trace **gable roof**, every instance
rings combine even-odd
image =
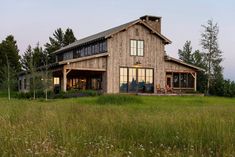
[[[87,43],[104,39],[106,39],[113,36],[114,34],[118,33],[123,30],[125,30],[134,25],[138,23],[142,24],[143,25],[147,28],[152,31],[152,33],[156,34],[158,36],[163,40],[164,40],[166,44],[170,44],[172,42],[160,33],[156,31],[149,25],[147,23],[140,19],[138,19],[124,24],[107,30],[90,36],[83,38],[72,43],[54,52],[55,53],[60,53],[65,51],[79,46]]]
[[[195,69],[199,71],[205,71],[205,69],[198,67],[188,63],[182,61],[182,60],[171,57],[167,55],[165,57],[166,62],[167,61],[171,61],[185,66]]]

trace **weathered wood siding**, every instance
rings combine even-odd
[[[94,58],[86,60],[75,62],[63,65],[65,66],[65,69],[83,70],[86,70],[105,71],[107,66],[106,57],[100,57],[98,58]]]
[[[197,72],[192,68],[188,67],[181,64],[170,61],[165,61],[165,68],[166,72]]]
[[[154,68],[154,91],[156,92],[155,86],[159,83],[163,88],[165,84],[165,77],[164,54],[164,45],[161,39],[155,35],[151,33],[151,31],[141,24],[138,24],[131,27],[126,30],[119,33],[115,34],[112,38],[108,39],[108,51],[110,55],[107,59],[107,93],[119,93],[119,68],[123,66],[124,67],[133,67],[136,62],[139,61],[141,62],[141,67],[150,68]],[[144,40],[144,57],[134,56],[130,55],[130,39],[140,40]],[[136,33],[137,29],[139,33]]]

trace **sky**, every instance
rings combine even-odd
[[[42,47],[48,40],[49,36],[51,36],[56,29],[61,27],[63,29],[69,28],[73,29],[75,36],[79,39],[128,22],[136,19],[144,15],[162,16],[162,34],[169,38],[173,43],[169,45],[166,45],[166,50],[169,56],[177,57],[178,49],[181,49],[186,41],[189,40],[192,42],[193,50],[197,49],[202,50],[200,43],[200,38],[203,31],[201,25],[205,25],[209,19],[213,19],[213,21],[218,23],[220,29],[219,36],[219,44],[220,48],[223,52],[223,62],[225,78],[235,80],[235,20],[233,19],[235,16],[235,0],[229,0],[218,1],[212,0],[152,0],[0,0],[0,41],[4,40],[6,36],[12,34],[16,39],[21,54],[23,54],[28,45],[36,46],[38,42]]]

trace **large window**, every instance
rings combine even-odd
[[[173,87],[174,87],[178,88],[179,86],[179,73],[174,73],[173,76]]]
[[[138,92],[153,92],[153,69],[137,68],[120,68],[120,92],[131,92],[129,93]]]
[[[153,69],[146,69],[146,79],[145,88],[145,92],[153,92]]]
[[[128,81],[127,76],[128,78],[127,72],[127,68],[120,68],[120,92],[127,92],[127,79]]]
[[[130,46],[131,44],[131,49],[130,52],[131,50],[131,55],[136,56],[143,56],[144,54],[144,41],[140,40],[131,40]]]
[[[140,92],[144,92],[145,90],[145,77],[146,79],[145,74],[145,69],[138,69],[138,91]]]
[[[173,73],[173,87],[176,88],[194,88],[194,78],[191,73]]]
[[[129,76],[128,86],[129,88],[128,87],[129,92],[136,92],[137,90],[137,77],[136,68],[129,68],[129,74],[128,72]]]

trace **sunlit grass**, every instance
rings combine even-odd
[[[117,96],[118,100],[112,96],[101,96],[103,97],[79,98],[75,99],[51,100],[47,102],[43,100],[29,101],[31,100],[13,100],[9,102],[6,98],[0,98],[0,156],[61,156],[191,156],[235,156],[235,99],[212,97],[141,97],[131,96],[130,99],[125,96]]]

